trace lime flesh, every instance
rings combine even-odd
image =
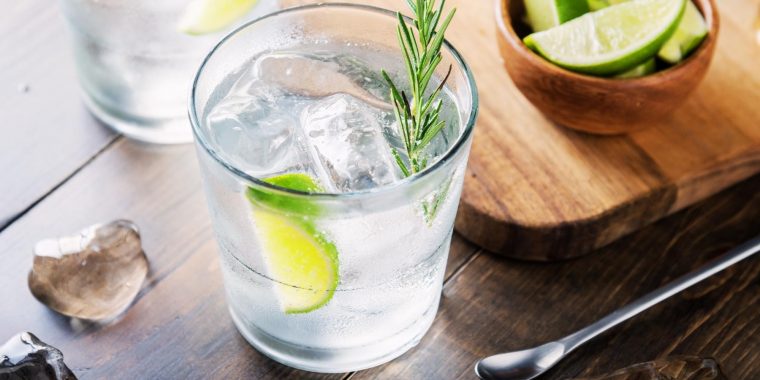
[[[542,32],[533,33],[525,38],[526,45],[551,62],[567,69],[594,75],[611,75],[629,70],[654,56],[675,31],[683,15],[687,0],[637,0],[612,6],[587,14],[556,27]]]
[[[659,58],[671,64],[677,64],[692,52],[704,39],[708,33],[708,29],[704,18],[695,5],[690,1],[688,1],[683,18],[673,36],[669,39],[658,53]]]
[[[525,0],[526,12],[528,20],[534,32],[538,32],[552,28],[582,15],[589,11],[587,0]]]
[[[610,6],[622,3],[627,1],[629,0],[588,0],[589,9],[592,11],[596,11]]]
[[[653,58],[627,71],[622,73],[615,76],[616,78],[625,79],[641,77],[656,72],[656,60]]]
[[[220,31],[230,26],[236,21],[243,17],[254,7],[258,0],[196,0],[189,4],[179,21],[178,28],[181,32],[192,35],[201,35]]]
[[[275,282],[275,288],[283,311],[288,314],[306,313],[319,309],[330,301],[339,283],[338,251],[333,243],[317,229],[314,221],[316,207],[307,200],[285,194],[277,194],[263,190],[249,188],[246,195],[253,207],[253,216],[258,237],[262,244],[263,254],[270,276]],[[271,184],[303,192],[312,192],[323,191],[318,183],[306,174],[295,173],[272,177],[265,181]],[[306,212],[298,216],[298,207],[306,207]]]

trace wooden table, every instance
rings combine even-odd
[[[190,378],[473,379],[472,363],[488,354],[531,346],[569,333],[760,233],[760,175],[581,259],[551,264],[526,263],[498,258],[455,236],[447,268],[442,305],[433,326],[420,345],[398,359],[374,369],[349,374],[319,375],[297,371],[268,360],[245,343],[227,315],[218,260],[192,146],[157,147],[137,144],[113,134],[89,116],[78,99],[77,83],[58,6],[46,0],[29,0],[1,5],[0,27],[0,116],[3,120],[0,159],[0,342],[25,329],[63,350],[67,364],[82,378],[135,379]],[[580,348],[545,377],[549,379],[595,374],[673,354],[714,356],[731,379],[760,379],[760,259],[754,257]],[[34,243],[43,238],[72,233],[87,225],[119,218],[133,219],[142,229],[145,249],[151,261],[151,274],[133,307],[116,323],[106,326],[82,326],[50,311],[31,296],[26,284]]]

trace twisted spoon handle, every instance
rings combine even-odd
[[[642,312],[664,300],[696,284],[742,260],[747,258],[760,251],[760,235],[733,249],[727,253],[709,262],[698,269],[675,280],[663,287],[651,292],[630,304],[608,315],[602,319],[558,341],[564,345],[566,354],[572,351],[587,341]]]

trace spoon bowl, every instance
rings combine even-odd
[[[546,371],[559,361],[564,356],[565,350],[565,345],[558,342],[552,342],[530,349],[494,355],[481,360],[476,364],[475,371],[478,377],[485,380],[507,380],[511,379],[520,380],[524,380],[533,379]]]

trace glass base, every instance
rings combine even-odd
[[[150,119],[136,119],[120,114],[102,106],[87,94],[83,92],[82,97],[85,104],[91,113],[110,128],[118,133],[122,134],[129,138],[143,142],[159,144],[181,144],[193,142],[192,130],[188,118],[184,115],[174,118]]]
[[[229,309],[233,320],[240,334],[259,352],[280,363],[300,370],[323,373],[341,373],[362,370],[377,366],[395,359],[417,345],[431,326],[438,308],[440,298],[438,298],[424,314],[411,325],[390,337],[378,342],[363,346],[355,347],[331,349],[306,347],[283,341],[274,337],[255,326],[245,323],[236,313],[233,308]]]

